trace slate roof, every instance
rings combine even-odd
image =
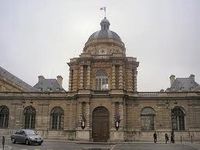
[[[89,37],[88,41],[91,41],[97,39],[95,40],[100,39],[113,39],[117,41],[120,41],[121,43],[121,39],[118,34],[110,30],[99,30],[101,31],[97,31],[94,33]]]
[[[65,92],[65,91],[61,85],[60,87],[60,85],[56,79],[47,79],[43,78],[43,79],[39,81],[36,85],[33,86],[38,89],[40,90],[38,91],[45,92]]]
[[[0,79],[5,81],[6,82],[10,83],[12,85],[17,87],[15,88],[20,88],[22,91],[27,92],[37,92],[38,90],[30,85],[26,83],[20,79],[9,72],[0,66]]]
[[[108,20],[106,19],[108,18],[104,18],[101,22],[100,24],[101,26],[101,30],[94,32],[89,38],[87,42],[89,42],[94,40],[103,39],[112,39],[116,41],[122,42],[120,36],[116,33],[110,30],[109,29],[110,24]]]
[[[200,91],[200,85],[196,82],[195,82],[194,78],[189,77],[187,78],[176,78],[172,84],[170,88],[167,89],[167,91]]]

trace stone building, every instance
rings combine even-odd
[[[33,87],[27,84],[4,69],[0,67],[0,132],[5,135],[9,135],[19,128],[33,128],[46,138],[52,138],[70,140],[100,141],[152,141],[152,136],[155,131],[157,132],[159,141],[164,141],[164,133],[170,134],[173,129],[176,140],[200,140],[200,97],[199,86],[194,80],[194,74],[185,83],[184,79],[178,80],[174,76],[170,77],[172,85],[166,91],[158,92],[137,92],[137,68],[140,64],[135,57],[127,57],[125,46],[118,34],[109,29],[110,23],[105,17],[100,23],[101,29],[90,36],[84,47],[82,52],[79,57],[70,59],[69,64],[69,89],[66,93],[62,87],[62,77],[58,75],[57,79],[46,79],[42,76],[39,76],[39,82]],[[182,90],[176,90],[183,81]]]

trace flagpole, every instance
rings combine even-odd
[[[104,8],[105,17],[106,19],[106,7],[104,7],[105,9]]]
[[[106,7],[102,7],[99,9],[104,11],[104,18],[106,18]]]

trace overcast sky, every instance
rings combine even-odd
[[[103,12],[100,11],[100,7],[107,6],[107,17],[111,24],[109,28],[120,36],[126,47],[126,56],[137,57],[137,60],[140,62],[138,70],[138,91],[157,91],[169,87],[169,77],[172,73],[177,77],[187,77],[191,74],[195,74],[196,81],[200,84],[200,0],[0,0],[0,65],[11,73],[33,86],[38,82],[38,75],[42,75],[46,78],[56,78],[57,75],[61,75],[64,79],[64,88],[68,89],[68,73],[69,68],[67,64],[71,58],[79,56],[83,49],[85,43],[92,33],[100,29],[99,24],[103,17]]]

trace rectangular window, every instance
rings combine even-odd
[[[53,115],[52,118],[52,129],[57,129],[57,123],[58,119],[57,115]]]

